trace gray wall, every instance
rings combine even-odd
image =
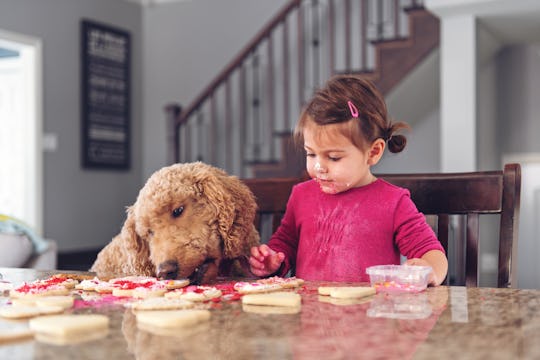
[[[379,173],[435,172],[439,171],[439,118],[439,89],[440,85],[439,72],[439,51],[434,51],[420,64],[400,83],[390,92],[386,98],[389,114],[394,121],[403,121],[409,124],[411,129],[403,134],[407,136],[407,144],[403,152],[396,154],[392,154],[387,151],[378,165],[374,168],[374,172]]]
[[[121,0],[1,0],[0,5],[0,29],[40,38],[43,46],[44,107],[43,132],[58,135],[58,147],[57,151],[44,153],[44,215],[43,224],[44,236],[57,240],[60,252],[90,249],[103,246],[119,231],[125,218],[125,207],[133,203],[141,186],[151,173],[166,164],[166,140],[167,132],[163,107],[167,102],[179,102],[185,105],[231,60],[254,35],[287,1],[283,0],[230,0],[226,1],[200,0],[193,2],[168,3],[142,8],[134,3]],[[131,33],[132,46],[131,167],[130,171],[85,170],[80,165],[81,130],[80,125],[80,21],[83,17],[119,27]]]
[[[167,102],[178,102],[186,107],[198,94],[234,57],[281,8],[288,0],[229,0],[225,1],[207,0],[196,1],[165,4],[145,9],[143,19],[144,37],[144,66],[146,70],[143,81],[144,121],[143,136],[144,147],[143,164],[143,176],[147,176],[157,169],[166,164],[167,156],[166,138],[167,132],[163,107]]]
[[[44,153],[44,224],[44,236],[57,240],[60,251],[96,248],[106,243],[119,231],[125,216],[124,207],[132,203],[141,184],[141,101],[141,8],[134,4],[122,1],[96,0],[1,0],[0,5],[0,28],[42,39],[43,50],[43,132],[58,134],[58,150]],[[81,139],[80,100],[80,18],[87,18],[120,27],[130,32],[132,36],[132,113],[131,124],[132,166],[129,171],[103,171],[82,169],[80,158]]]

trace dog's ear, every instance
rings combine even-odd
[[[233,259],[244,255],[248,255],[250,247],[259,244],[259,235],[254,226],[255,213],[257,206],[253,195],[247,186],[236,177],[217,172],[216,176],[207,177],[205,182],[203,192],[209,200],[210,204],[216,207],[218,231],[223,241],[223,250],[225,258]]]
[[[127,208],[127,217],[119,235],[122,241],[123,249],[126,253],[130,265],[134,273],[145,275],[149,275],[154,274],[155,270],[149,259],[150,255],[148,243],[145,239],[138,235],[136,228],[136,223],[133,206]]]

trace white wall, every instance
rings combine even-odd
[[[540,268],[537,261],[540,256],[539,234],[540,204],[540,151],[540,144],[538,140],[540,132],[540,103],[538,94],[540,94],[540,44],[520,45],[516,44],[504,48],[497,60],[498,72],[500,76],[498,84],[498,126],[500,130],[498,138],[503,159],[510,161],[520,161],[523,165],[520,224],[517,260],[518,264],[518,286],[524,288],[540,288]]]

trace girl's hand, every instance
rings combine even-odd
[[[447,259],[445,255],[442,251],[436,250],[431,250],[424,254],[421,258],[413,258],[409,259],[404,263],[407,265],[411,265],[430,266],[433,270],[430,276],[428,281],[428,285],[437,286],[441,284],[447,276],[448,268],[448,263]]]
[[[282,252],[277,252],[273,250],[269,247],[264,244],[257,247],[251,247],[251,255],[249,259],[250,269],[253,274],[257,276],[262,277],[270,275],[276,272],[280,267],[284,260],[285,256]]]
[[[427,261],[423,259],[419,258],[411,258],[413,259],[409,259],[403,264],[407,265],[416,266],[425,266],[432,267],[430,263]],[[429,276],[428,281],[428,285],[435,286],[440,285],[437,281],[436,276],[434,271],[432,271]]]

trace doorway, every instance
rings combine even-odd
[[[518,283],[518,288],[540,289],[540,279],[538,275],[540,272],[540,266],[537,261],[540,255],[540,247],[538,243],[538,238],[540,231],[540,153],[527,153],[525,154],[506,154],[503,158],[504,163],[520,163],[521,167],[521,180],[522,178],[519,224],[519,233],[517,261]]]
[[[0,213],[12,216],[23,221],[34,229],[39,235],[43,235],[43,196],[42,121],[42,48],[40,39],[7,31],[0,29],[0,209]]]

